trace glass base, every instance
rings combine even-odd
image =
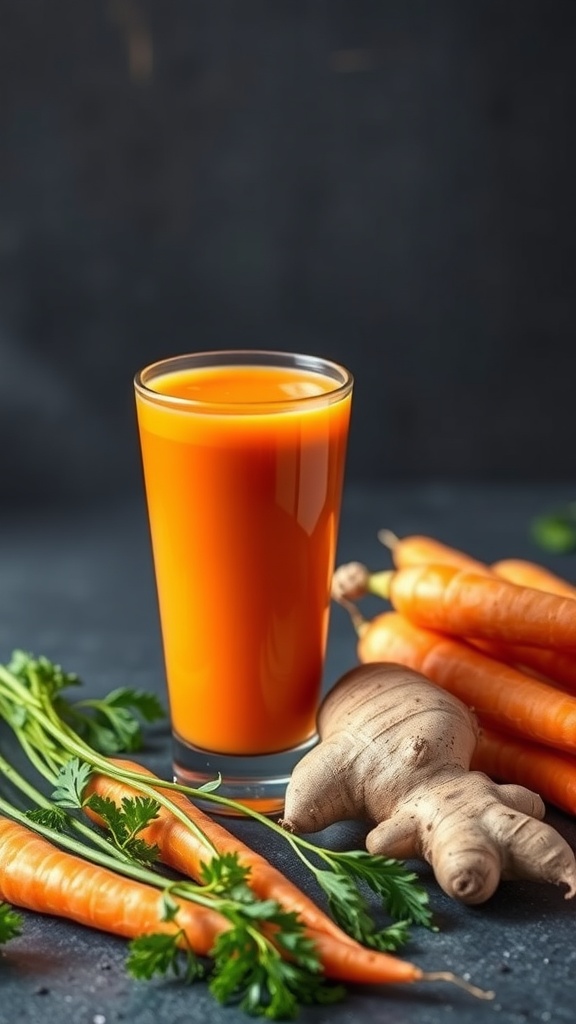
[[[173,761],[174,781],[193,788],[198,788],[221,777],[220,785],[213,791],[215,795],[236,801],[265,815],[279,815],[283,812],[285,792],[293,769],[303,756],[317,744],[319,736],[315,735],[296,747],[270,754],[238,755],[220,754],[207,751],[183,741],[177,736],[173,736]],[[196,805],[213,814],[241,816],[242,811],[200,797],[193,800]]]

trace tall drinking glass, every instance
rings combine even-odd
[[[353,381],[347,369],[318,357],[284,352],[233,350],[192,353],[162,360],[142,369],[135,377],[136,406],[158,600],[172,733],[175,779],[196,787],[221,775],[218,793],[270,813],[281,811],[287,782],[294,765],[317,740],[315,721],[319,705],[329,618],[331,576],[334,568]]]

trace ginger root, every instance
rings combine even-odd
[[[399,859],[420,858],[431,864],[438,883],[448,895],[466,904],[480,904],[492,896],[502,879],[523,878],[567,886],[566,899],[576,895],[576,859],[570,846],[557,831],[541,820],[546,810],[540,796],[519,785],[498,785],[486,775],[469,769],[479,732],[474,714],[458,699],[407,667],[389,663],[370,663],[353,669],[345,674],[323,700],[318,717],[319,743],[295,767],[287,789],[282,826],[293,832],[312,833],[344,819],[366,820],[375,826],[366,837],[367,851]]]

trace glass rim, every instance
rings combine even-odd
[[[278,410],[340,401],[352,391],[354,380],[352,373],[343,365],[333,360],[321,356],[284,350],[262,349],[212,349],[164,357],[146,365],[135,373],[133,380],[135,391],[145,400],[175,408],[213,411],[224,410],[253,411]],[[149,384],[152,380],[167,376],[181,369],[190,369],[196,367],[200,368],[214,366],[240,366],[291,367],[295,369],[307,370],[334,381],[334,388],[318,394],[259,401],[216,401],[172,395],[163,391],[156,390]]]

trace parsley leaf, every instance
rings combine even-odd
[[[111,799],[96,793],[91,793],[82,805],[89,808],[102,818],[109,831],[109,837],[116,848],[128,854],[139,863],[149,864],[158,859],[159,849],[155,844],[149,844],[137,835],[158,817],[159,803],[146,795],[123,799],[120,807]]]
[[[76,757],[72,757],[61,766],[58,773],[56,787],[52,794],[52,800],[61,807],[82,807],[83,794],[89,779],[92,773],[92,769],[90,765]]]
[[[172,975],[189,983],[204,977],[205,969],[201,961],[187,945],[183,947],[178,944],[182,937],[181,931],[173,934],[153,933],[137,937],[129,943],[129,953],[126,963],[127,970],[135,979],[150,980],[156,975]]]
[[[239,855],[235,853],[223,853],[206,863],[201,863],[200,868],[201,879],[207,889],[216,894],[224,895],[231,899],[243,902],[254,902],[254,894],[248,884],[248,879],[251,869],[240,864]]]
[[[80,685],[81,681],[76,674],[64,672],[61,667],[43,656],[35,657],[29,653],[21,650],[14,650],[7,666],[8,671],[33,692],[40,693],[43,697],[53,700],[64,688]]]
[[[0,943],[4,943],[15,937],[19,936],[22,932],[22,918],[8,903],[0,902]]]
[[[70,817],[61,807],[55,806],[49,807],[40,807],[26,811],[26,817],[34,822],[57,832],[63,832],[67,830],[70,822]]]
[[[214,961],[214,971],[209,984],[210,991],[221,1004],[237,1003],[245,1013],[273,1019],[294,1019],[301,1004],[322,1003],[326,1004],[341,999],[344,993],[343,987],[328,984],[320,969],[319,961],[313,956],[310,942],[303,936],[300,944],[296,928],[292,943],[288,942],[287,949],[292,945],[293,961],[283,960],[272,946],[262,949],[250,931],[239,925],[219,935],[212,954]]]
[[[165,718],[165,711],[156,695],[140,690],[125,688],[117,688],[103,698],[89,699],[69,704],[59,710],[63,718],[71,723],[81,737],[99,751],[108,755],[121,752],[133,752],[141,749],[143,741],[140,719],[149,723]]]
[[[364,881],[374,893],[381,898],[389,914],[395,919],[408,921],[426,927],[431,927],[432,916],[428,903],[428,894],[418,881],[418,876],[407,868],[403,862],[381,855],[371,854],[364,850],[341,851],[333,855],[336,860],[339,870],[345,872],[349,878]]]

